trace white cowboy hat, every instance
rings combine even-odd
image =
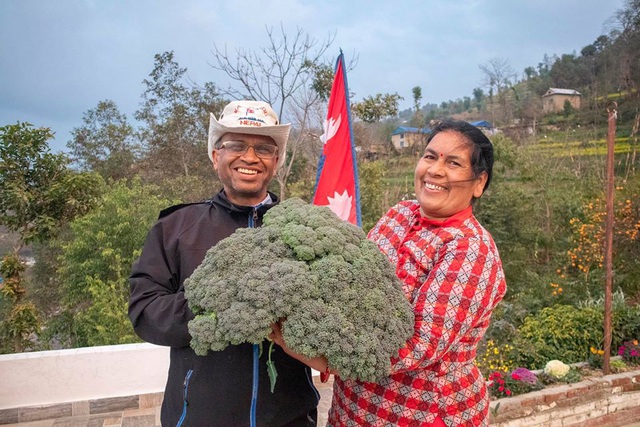
[[[278,117],[272,108],[268,103],[260,101],[255,101],[244,100],[230,102],[224,109],[218,121],[214,115],[210,113],[210,122],[208,138],[208,152],[209,158],[213,161],[212,153],[215,145],[225,133],[233,132],[233,133],[257,135],[264,135],[272,138],[278,147],[278,168],[283,164],[286,156],[286,146],[290,130],[291,124],[279,124]]]

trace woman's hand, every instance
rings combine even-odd
[[[278,322],[271,325],[273,331],[269,334],[268,338],[282,348],[289,356],[322,373],[328,372],[328,361],[324,356],[320,356],[309,358],[294,352],[289,348],[287,347],[282,334],[282,325],[285,319],[280,319]],[[330,371],[330,373],[337,374],[333,371]]]

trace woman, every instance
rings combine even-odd
[[[403,289],[415,310],[415,334],[392,360],[392,372],[377,383],[367,383],[335,377],[333,400],[328,417],[328,426],[488,426],[489,400],[483,377],[473,363],[477,346],[487,329],[492,311],[505,294],[506,286],[500,258],[492,237],[478,222],[472,213],[472,202],[483,194],[491,180],[493,161],[493,145],[479,129],[463,121],[445,121],[436,126],[428,140],[425,152],[415,168],[415,186],[416,200],[402,202],[391,208],[368,235],[396,267],[396,273],[403,283]]]

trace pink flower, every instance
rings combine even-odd
[[[519,367],[514,370],[511,375],[514,380],[518,380],[525,383],[533,385],[537,384],[537,378],[535,374],[529,370],[525,368]]]

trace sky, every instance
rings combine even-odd
[[[65,151],[73,129],[81,126],[83,114],[105,99],[113,100],[132,123],[134,112],[140,107],[143,81],[153,69],[154,55],[173,50],[175,59],[195,83],[213,82],[225,89],[231,82],[221,71],[211,68],[213,46],[257,50],[267,44],[266,28],[283,29],[291,35],[299,28],[320,42],[335,34],[335,39],[325,58],[333,63],[342,48],[347,62],[357,56],[357,66],[346,76],[355,101],[380,93],[397,93],[405,98],[400,104],[401,110],[413,106],[412,87],[422,87],[422,104],[472,97],[473,88],[483,87],[483,75],[479,68],[493,58],[505,59],[521,77],[526,66],[536,67],[546,55],[579,54],[581,49],[611,29],[611,16],[624,6],[624,0],[321,0],[247,0],[240,2],[210,0],[0,0],[0,126],[21,121],[51,128],[56,134],[51,144],[52,152]]]

